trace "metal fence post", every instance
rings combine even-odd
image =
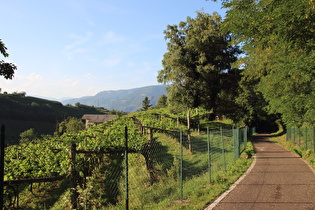
[[[207,139],[208,155],[208,167],[209,179],[210,184],[211,182],[211,150],[210,137],[209,128],[207,128]]]
[[[306,149],[308,149],[308,130],[306,126],[305,128],[305,139]]]
[[[294,145],[295,144],[296,136],[296,130],[294,126],[293,129],[293,137],[294,135],[293,140]]]
[[[246,125],[244,133],[244,142],[245,146],[244,144],[244,149],[246,149],[248,138],[247,134],[248,136],[248,128]]]
[[[226,163],[225,152],[224,143],[223,134],[223,130],[221,126],[220,129],[220,133],[222,145],[222,151],[224,166],[224,171],[226,171]]]
[[[292,128],[288,127],[286,129],[286,140],[287,142],[290,141],[290,140],[291,136],[290,138],[291,134],[291,129]]]
[[[179,171],[180,169],[179,173],[181,174],[179,174],[180,178],[179,176],[180,186],[180,200],[183,200],[183,182],[182,184],[183,177],[183,173],[182,175],[183,169],[183,143],[182,145],[183,141],[183,133],[181,128],[180,131],[180,166]]]
[[[236,162],[240,154],[240,150],[239,139],[238,134],[239,128],[235,128],[234,130],[233,128],[234,143],[234,158],[235,162]]]
[[[126,201],[125,199],[126,205],[126,210],[130,209],[129,208],[129,179],[128,174],[129,176],[128,169],[128,129],[126,125],[125,128],[125,175],[126,173],[125,178],[125,185]]]
[[[5,136],[4,131],[5,133],[5,126],[3,125],[2,124],[1,128],[0,151],[0,194],[0,208],[1,210],[3,209],[4,201],[3,197],[4,197],[3,191],[4,189],[4,158]]]

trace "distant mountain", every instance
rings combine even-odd
[[[27,95],[29,96],[37,98],[45,99],[48,100],[61,102],[65,100],[71,99],[71,97],[67,97],[57,98],[44,96],[32,94],[29,94],[31,95]]]
[[[157,85],[153,86],[149,86],[138,88],[123,90],[113,90],[103,91],[98,93],[94,96],[87,96],[79,98],[75,98],[62,101],[63,104],[69,104],[73,105],[78,102],[86,105],[99,107],[103,107],[109,110],[115,110],[127,112],[133,112],[138,110],[142,107],[142,103],[143,99],[147,96],[149,98],[150,102],[153,106],[156,105],[158,100],[163,94],[166,95],[166,90],[165,92],[166,85]]]

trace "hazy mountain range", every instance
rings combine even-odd
[[[79,98],[74,98],[61,101],[64,105],[69,104],[73,105],[78,102],[82,104],[99,107],[103,107],[109,110],[117,110],[127,112],[133,112],[138,110],[142,107],[142,103],[143,99],[147,96],[149,98],[150,102],[153,106],[156,105],[158,100],[163,94],[166,95],[166,90],[165,92],[166,85],[156,85],[152,86],[149,86],[138,88],[123,90],[114,90],[102,91],[98,93],[94,96],[87,96]]]

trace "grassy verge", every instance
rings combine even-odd
[[[294,144],[291,142],[286,141],[286,134],[279,136],[270,138],[270,140],[276,143],[277,143],[290,151],[295,153],[305,160],[315,169],[315,156],[314,152],[309,149],[305,150],[299,147],[298,145]]]
[[[227,171],[216,175],[213,179],[211,183],[207,181],[209,175],[205,174],[203,176],[197,177],[185,182],[184,188],[187,199],[180,201],[173,201],[166,206],[165,205],[166,209],[202,209],[209,205],[213,201],[219,196],[227,190],[228,190],[231,185],[237,181],[239,177],[243,175],[249,167],[253,161],[253,159],[243,157],[248,155],[250,157],[254,155],[254,149],[252,143],[248,142],[246,150],[242,153],[241,157],[237,160],[235,164],[227,168]]]

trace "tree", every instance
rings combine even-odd
[[[232,33],[234,42],[242,44],[243,48],[247,55],[243,60],[243,65],[245,68],[243,75],[248,82],[256,83],[252,87],[254,92],[261,93],[266,103],[265,109],[271,114],[279,114],[286,125],[291,125],[300,126],[304,124],[309,125],[315,125],[315,55],[314,51],[315,41],[314,33],[315,29],[315,2],[311,0],[294,0],[290,1],[266,0],[223,0],[223,6],[228,9],[224,25],[226,30]]]
[[[143,101],[142,102],[142,106],[141,110],[144,111],[148,110],[152,105],[151,103],[150,105],[150,99],[149,101],[148,97],[145,97]]]
[[[80,119],[73,117],[69,117],[57,125],[57,129],[56,134],[60,136],[61,135],[64,133],[77,132],[78,132],[84,129],[85,128],[84,124]]]
[[[157,105],[153,108],[163,108],[167,107],[167,100],[168,100],[167,96],[163,94],[158,100]]]
[[[6,79],[12,79],[13,77],[15,72],[14,72],[17,68],[13,63],[9,63],[4,61],[5,60],[0,60],[0,76],[2,76]],[[1,54],[5,57],[7,57],[10,55],[7,53],[7,49],[5,45],[0,38],[0,50]]]
[[[169,87],[166,89],[168,94],[170,103],[184,105],[188,108],[195,108],[201,106],[209,110],[218,108],[220,99],[219,94],[224,90],[228,95],[230,90],[226,85],[227,78],[238,74],[236,70],[232,68],[231,63],[235,62],[240,51],[238,47],[229,45],[230,37],[228,33],[223,33],[221,29],[221,17],[216,13],[212,15],[201,12],[197,12],[197,18],[193,18],[187,17],[186,22],[182,21],[177,25],[168,25],[165,31],[165,39],[168,41],[167,46],[168,52],[164,54],[162,62],[164,68],[158,72],[158,82],[166,84],[170,83]],[[237,84],[237,78],[233,82]]]
[[[20,134],[20,143],[28,143],[34,141],[37,137],[37,135],[34,129],[35,128],[31,128],[25,131]]]

